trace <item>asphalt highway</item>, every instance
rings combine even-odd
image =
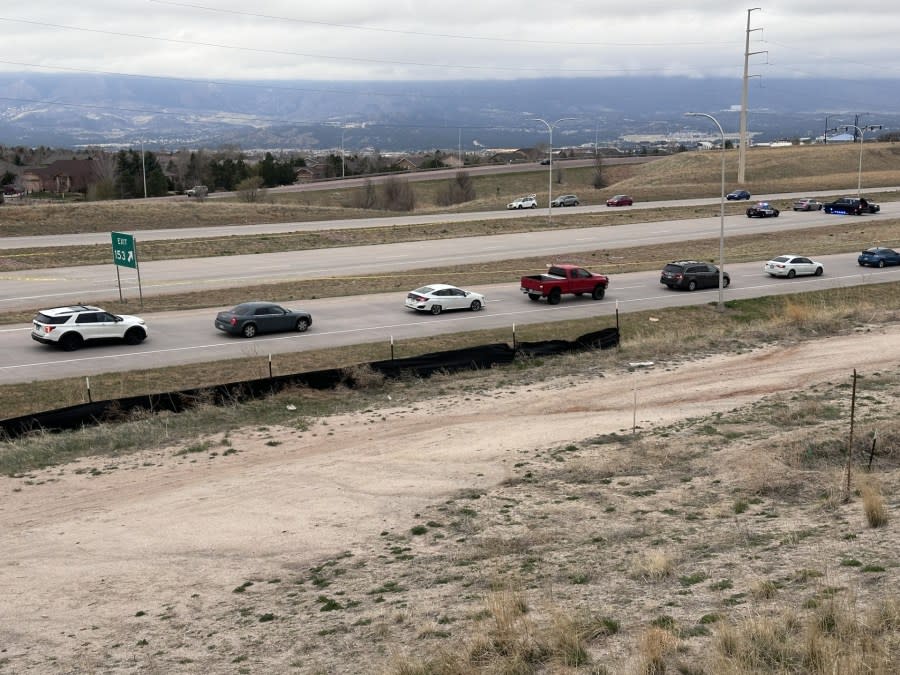
[[[556,307],[529,301],[520,291],[516,282],[472,288],[487,295],[487,304],[482,312],[459,311],[436,316],[416,313],[404,307],[405,293],[331,298],[284,304],[312,312],[313,325],[308,333],[286,333],[247,339],[226,335],[212,327],[217,308],[145,315],[151,336],[137,348],[120,344],[89,346],[70,354],[35,342],[30,338],[30,324],[0,326],[0,383],[9,384],[110,372],[128,372],[133,370],[237,358],[259,360],[261,376],[267,371],[267,361],[271,354],[274,374],[278,374],[278,354],[367,342],[384,344],[384,358],[390,358],[390,342],[412,337],[491,328],[506,328],[510,339],[528,340],[528,324],[557,320],[596,318],[596,330],[614,325],[616,308],[623,312],[717,302],[717,289],[692,292],[672,291],[660,285],[658,271],[614,275],[604,300],[567,297]],[[819,257],[827,272],[821,277],[799,277],[793,280],[772,278],[762,272],[763,261],[728,265],[732,283],[725,293],[726,300],[813,290],[836,289],[862,284],[900,281],[900,267],[878,269],[858,267],[855,253]],[[653,324],[660,331],[670,329],[662,322]],[[403,357],[401,344],[394,355]]]
[[[603,204],[548,209],[545,203],[542,208],[517,210],[498,210],[449,214],[397,215],[368,218],[301,222],[267,223],[248,225],[224,225],[211,227],[147,229],[133,232],[138,242],[151,241],[273,234],[334,229],[356,229],[405,225],[469,222],[483,220],[507,220],[528,218],[547,219],[571,214],[653,209],[719,205],[721,198],[697,198],[693,199],[639,202],[630,207],[607,207]],[[0,237],[0,251],[27,248],[56,247],[75,245],[111,245],[110,232],[10,237]],[[754,196],[750,202],[788,200],[806,197],[826,198],[845,194],[837,191],[808,191],[793,193],[777,193]],[[900,191],[900,187],[866,189],[866,194]],[[124,224],[118,231],[131,232]],[[740,206],[749,202],[741,201]]]
[[[250,255],[154,261],[140,264],[141,293],[145,296],[193,290],[236,287],[243,283],[260,284],[326,277],[359,277],[359,284],[365,284],[365,277],[433,267],[546,255],[548,264],[569,253],[597,249],[608,251],[636,245],[719,237],[719,217],[713,217],[577,229],[548,229],[537,232],[485,236]],[[103,265],[16,271],[0,274],[0,311],[118,299],[118,287],[115,265]],[[900,216],[900,202],[885,202],[880,213],[857,217],[831,215],[820,212],[783,212],[778,218],[752,219],[742,215],[726,216],[726,238],[732,236],[836,224],[841,218],[881,220]],[[124,297],[136,303],[139,296],[137,272],[128,268],[118,268]],[[517,278],[523,270],[510,270],[510,278]],[[453,282],[465,286],[464,278]]]

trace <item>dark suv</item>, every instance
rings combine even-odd
[[[680,261],[667,264],[662,271],[660,282],[670,288],[679,289],[695,290],[699,288],[717,288],[719,284],[719,269],[714,265],[697,261]],[[726,271],[723,275],[723,286],[728,287],[731,279]]]
[[[880,210],[880,206],[863,198],[847,197],[843,197],[834,201],[826,203],[823,206],[825,213],[833,214],[860,215],[864,213],[878,213]]]

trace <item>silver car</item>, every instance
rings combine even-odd
[[[570,195],[561,195],[551,201],[551,207],[560,207],[577,206],[580,204],[579,200],[576,195],[568,194]]]
[[[797,200],[793,204],[793,211],[815,211],[820,210],[824,207],[822,203],[812,198],[805,198]]]

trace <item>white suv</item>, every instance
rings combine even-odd
[[[93,306],[77,305],[75,306],[54,308],[40,311],[34,319],[31,335],[33,339],[44,344],[57,345],[66,351],[72,351],[81,347],[84,342],[95,340],[121,340],[130,345],[135,345],[143,341],[148,335],[147,328],[144,320],[136,316],[116,315]]]
[[[537,206],[536,197],[535,193],[527,196],[519,197],[507,205],[506,209],[513,209],[536,208]]]

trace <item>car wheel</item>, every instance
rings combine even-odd
[[[692,291],[696,290],[697,286],[696,280],[692,280],[688,282],[687,289],[688,291]]]
[[[821,276],[823,273],[823,268],[821,267],[817,267],[814,274],[816,276]]]
[[[559,304],[561,297],[561,292],[559,288],[554,288],[549,294],[547,299],[549,304],[554,305]]]
[[[885,265],[885,264],[884,260],[879,260],[878,265],[879,268],[883,268]]]
[[[722,286],[723,284],[723,288],[728,288],[730,284],[730,278],[724,276]]]
[[[787,276],[789,279],[793,279],[796,275],[796,271],[792,269],[788,271]]]
[[[297,332],[304,332],[308,330],[310,323],[308,319],[304,318],[301,318],[297,320],[295,328],[296,328]]]
[[[532,209],[536,208],[536,204],[532,204],[530,208]]]
[[[442,306],[437,304],[433,304],[430,310],[430,311],[432,315],[437,315],[441,314],[442,310]]]
[[[580,202],[578,201],[576,201],[572,203],[572,206],[579,206],[580,204]]]
[[[482,303],[478,300],[473,300],[470,306],[471,311],[476,312],[481,310],[482,308]]]
[[[528,293],[528,298],[532,301],[536,302],[540,300],[541,296],[540,294],[536,294],[530,293],[529,295]]]
[[[243,336],[246,338],[253,338],[257,333],[257,328],[255,324],[249,323],[245,324],[241,331]]]
[[[126,344],[131,345],[136,345],[143,341],[146,337],[146,333],[142,330],[138,328],[130,328],[124,336],[124,340]]]
[[[65,351],[70,352],[79,349],[83,343],[82,337],[76,333],[66,333],[59,341],[60,347]]]
[[[605,287],[597,285],[593,290],[592,295],[592,300],[602,300],[605,294]]]
[[[775,210],[773,214],[774,217],[778,217],[781,211]]]

